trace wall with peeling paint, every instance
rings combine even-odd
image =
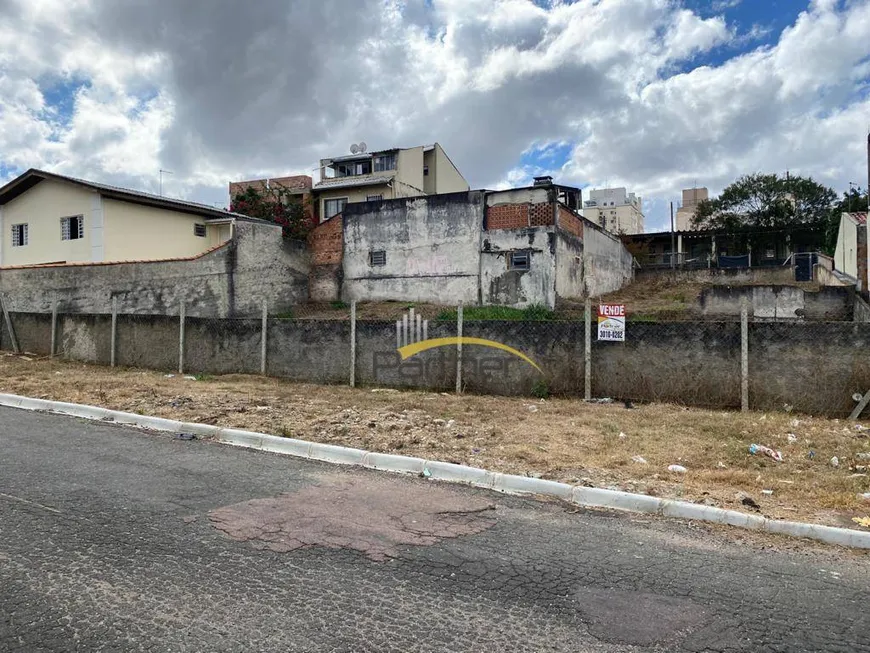
[[[482,303],[523,307],[534,305],[553,307],[555,302],[556,252],[556,232],[554,227],[533,227],[522,229],[501,229],[484,232],[480,256],[480,283]],[[513,252],[526,252],[530,255],[529,270],[511,269],[509,255]]]

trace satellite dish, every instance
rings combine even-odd
[[[360,151],[364,151],[364,149],[362,150],[361,149],[358,145],[354,144],[350,145],[350,150],[353,155],[358,154]]]
[[[365,142],[360,142],[358,146],[358,152],[361,153],[365,153],[367,149],[367,146]]]

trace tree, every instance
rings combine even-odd
[[[301,198],[286,188],[273,182],[268,188],[262,187],[249,186],[242,192],[235,195],[231,200],[230,211],[272,222],[282,227],[282,234],[285,239],[305,240],[312,226],[307,222]]]
[[[849,192],[844,192],[842,198],[834,204],[830,211],[826,226],[825,239],[825,251],[831,256],[834,252],[836,245],[842,213],[861,212],[868,212],[868,195],[866,192],[862,193],[860,188],[854,187],[850,187]]]
[[[776,174],[755,173],[741,177],[723,190],[718,198],[699,202],[693,222],[695,227],[734,231],[743,228],[771,228],[801,225],[825,225],[837,195],[833,190],[816,182],[810,177],[791,176],[781,177]]]

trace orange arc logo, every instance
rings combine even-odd
[[[499,342],[480,338],[468,337],[449,337],[430,339],[406,345],[398,349],[399,354],[403,360],[427,350],[444,346],[448,346],[460,344],[467,345],[477,345],[489,347],[504,351],[518,357],[531,365],[541,373],[544,373],[539,366],[531,359],[521,352],[509,346]]]

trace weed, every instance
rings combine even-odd
[[[331,302],[331,307],[336,310],[341,310],[346,309],[350,306],[348,304],[340,300],[336,300]]]
[[[294,319],[294,314],[292,310],[288,309],[288,310],[269,316],[274,319],[283,319],[290,320]]]
[[[201,373],[194,375],[194,377],[197,381],[209,381],[213,379],[213,376],[205,373]]]
[[[545,399],[549,398],[550,394],[549,386],[546,380],[537,379],[532,386],[531,391],[534,396],[541,399]]]

